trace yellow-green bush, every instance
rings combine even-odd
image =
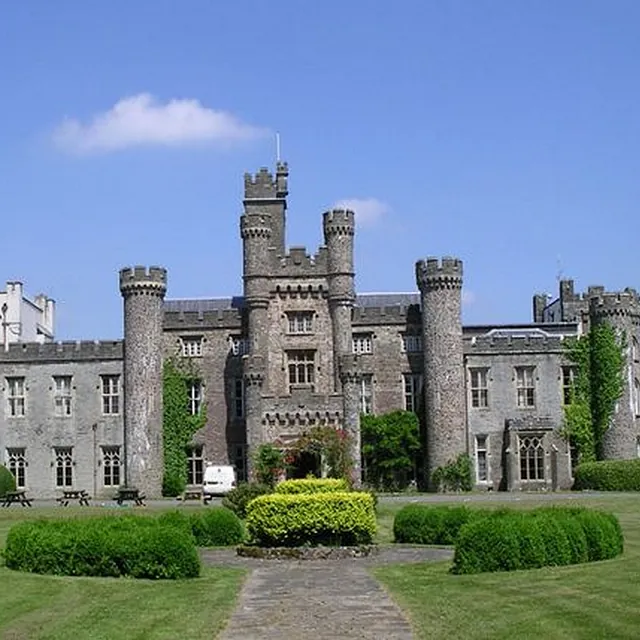
[[[321,479],[315,478],[308,478],[304,479],[300,479],[286,480],[278,484],[275,488],[275,492],[279,494],[321,493],[330,492],[344,492],[349,490],[347,482],[343,479],[325,478]]]
[[[246,526],[252,543],[264,546],[340,545],[370,544],[376,531],[376,522],[373,498],[368,493],[352,492],[326,492],[325,493],[273,494],[260,496],[251,501],[247,508]]]

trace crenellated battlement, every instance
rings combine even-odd
[[[353,325],[384,325],[391,324],[396,325],[417,324],[421,324],[421,313],[419,305],[410,305],[376,306],[359,307],[357,306],[353,308],[352,321]]]
[[[452,257],[444,257],[440,259],[433,257],[429,257],[425,260],[420,260],[416,262],[416,280],[420,290],[459,289],[462,287],[463,270],[463,264],[462,260]]]
[[[123,340],[114,341],[66,341],[51,343],[18,343],[10,344],[8,351],[0,351],[0,362],[49,362],[123,360]]]
[[[490,355],[520,353],[564,353],[564,347],[563,336],[474,336],[463,341],[464,353],[468,355],[479,355],[486,354]]]
[[[343,209],[333,209],[323,213],[323,227],[325,238],[329,235],[344,235],[353,236],[355,231],[355,216],[353,210]]]
[[[320,247],[315,255],[308,254],[305,247],[301,246],[291,247],[287,254],[275,260],[277,267],[272,275],[280,277],[285,276],[322,276],[326,275],[328,267],[328,259],[326,247]]]
[[[272,219],[270,214],[264,213],[247,213],[240,217],[240,229],[242,239],[255,238],[270,238],[272,234]]]
[[[236,329],[241,327],[242,321],[242,309],[233,308],[231,309],[223,309],[204,311],[164,311],[163,330],[210,329]]]
[[[136,266],[123,268],[119,271],[119,278],[120,290],[123,295],[134,293],[153,293],[164,296],[167,286],[167,273],[166,269],[156,266],[144,267],[146,266]]]
[[[268,168],[263,167],[255,174],[245,173],[244,178],[244,196],[245,200],[253,200],[258,199],[262,200],[283,199],[288,193],[287,179],[288,177],[288,167],[287,163],[277,162],[275,178]]]
[[[589,310],[590,314],[595,317],[616,316],[636,316],[640,315],[640,300],[638,294],[634,289],[628,288],[621,292],[606,292],[601,288],[596,288],[590,287]]]

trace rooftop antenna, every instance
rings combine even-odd
[[[562,279],[563,279],[564,275],[562,268],[562,264],[561,257],[558,253],[557,260],[557,272],[556,279],[559,284]]]
[[[277,131],[275,135],[276,149],[276,163],[280,163],[281,158],[280,149],[280,135]]]

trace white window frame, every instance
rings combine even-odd
[[[54,413],[56,417],[68,417],[72,415],[72,390],[73,378],[69,375],[60,375],[58,376],[53,376]]]
[[[402,382],[403,386],[403,396],[404,410],[413,412],[417,414],[421,399],[422,381],[422,375],[413,373],[404,373]]]
[[[188,404],[188,410],[191,415],[199,415],[202,408],[203,385],[200,379],[195,378],[193,379],[187,380]]]
[[[536,404],[536,366],[515,366],[516,396],[516,403],[518,408],[528,409],[535,408]]]
[[[489,460],[488,456],[489,452],[488,442],[489,440],[487,434],[479,434],[475,436],[476,478],[476,482],[479,484],[487,484],[489,481]],[[481,471],[481,461],[483,461],[484,469],[484,475]]]
[[[102,415],[120,415],[120,374],[104,374],[100,376],[101,380],[101,403]]]
[[[576,372],[576,368],[568,365],[563,365],[561,369],[562,397],[562,403],[564,407],[571,404],[573,385],[575,384]]]
[[[489,408],[489,397],[488,393],[489,389],[488,383],[489,377],[489,367],[469,367],[469,380],[471,403],[471,408],[485,409]]]
[[[121,485],[123,468],[122,461],[122,453],[120,445],[102,445],[103,486],[108,487],[117,487]]]
[[[360,412],[363,414],[373,414],[373,374],[362,374],[360,382]]]
[[[26,386],[25,377],[21,376],[10,376],[6,378],[7,390],[7,408],[8,416],[14,418],[24,417],[26,414]]]
[[[16,481],[16,489],[25,489],[27,486],[27,469],[28,465],[26,457],[26,448],[22,447],[7,447],[6,452],[6,465],[10,472],[13,474]]]
[[[368,333],[358,333],[352,335],[352,353],[357,354],[371,354],[373,349],[372,346],[373,341],[372,334]]]
[[[313,311],[292,311],[286,313],[287,319],[287,333],[292,334],[311,334],[313,331],[313,321],[314,315]]]
[[[203,445],[190,445],[187,449],[187,486],[199,486],[203,485],[204,479],[204,470],[205,466],[204,453],[204,449]]]
[[[202,356],[202,346],[203,340],[202,336],[183,336],[181,339],[181,349],[183,357],[198,357]]]

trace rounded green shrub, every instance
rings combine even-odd
[[[213,507],[206,510],[190,514],[189,521],[197,546],[203,547],[236,545],[244,541],[244,531],[242,523],[235,513],[223,507]]]
[[[98,518],[29,521],[20,523],[11,528],[8,535],[4,554],[7,568],[35,573],[77,576],[127,577],[154,579],[171,579],[195,577],[200,574],[200,563],[193,536],[185,534],[184,527],[147,517],[123,516],[109,516]]]
[[[364,492],[327,492],[307,494],[273,494],[258,497],[249,503],[247,510],[246,526],[252,543],[263,546],[342,545],[370,544],[376,531],[376,521],[373,498]]]
[[[449,507],[436,507],[424,505],[412,504],[404,507],[395,515],[393,528],[395,542],[402,543],[448,545],[453,544],[461,527],[472,518],[474,512],[465,506]]]
[[[622,553],[624,542],[619,524],[615,516],[601,512],[588,510],[576,511],[575,517],[583,528],[587,542],[588,561],[595,561],[613,558]]]
[[[222,501],[222,506],[234,512],[239,518],[244,519],[246,515],[246,508],[248,503],[255,498],[272,492],[272,488],[269,485],[260,483],[240,483],[237,487],[228,492],[224,497]]]
[[[4,498],[7,492],[16,491],[16,483],[15,478],[9,469],[2,465],[0,465],[0,498]]]
[[[640,459],[632,460],[614,460],[582,463],[576,469],[574,475],[574,489],[579,490],[612,491],[640,491]]]

